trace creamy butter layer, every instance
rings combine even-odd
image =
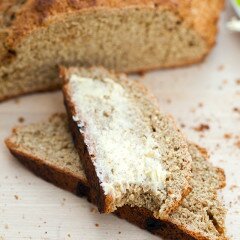
[[[87,131],[90,141],[94,143],[95,157],[94,163],[98,177],[105,194],[110,194],[117,198],[122,193],[126,192],[130,186],[142,186],[144,191],[152,191],[156,193],[164,188],[167,174],[161,163],[161,152],[158,143],[154,137],[154,133],[149,123],[144,120],[143,110],[139,107],[137,102],[120,84],[108,78],[102,79],[83,78],[76,75],[71,75],[69,82],[70,89],[72,96],[72,100],[76,107],[77,114],[72,119],[78,123],[79,131]],[[84,117],[81,120],[80,116]]]

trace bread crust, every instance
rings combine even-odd
[[[24,165],[36,174],[36,175],[41,177],[47,181],[52,183],[59,187],[69,191],[79,196],[86,196],[90,201],[94,202],[92,195],[90,198],[90,194],[89,186],[85,179],[75,175],[71,172],[57,168],[54,164],[45,163],[42,159],[27,153],[23,151],[18,150],[18,146],[12,141],[10,136],[5,142],[11,153]],[[167,221],[160,220],[153,217],[151,212],[144,208],[132,207],[126,205],[116,210],[115,215],[128,221],[133,224],[154,234],[172,240],[192,240],[196,239],[201,240],[210,240],[187,230],[183,228],[179,230],[179,226]],[[223,170],[219,168],[215,168],[219,176],[219,188],[223,188],[225,185],[225,175]],[[206,156],[206,151],[201,152],[205,158]],[[218,240],[224,240],[228,238],[223,237]],[[201,150],[203,148],[197,147]]]
[[[73,135],[73,137],[74,143],[80,158],[84,167],[87,178],[87,179],[91,179],[90,184],[90,188],[94,190],[91,195],[91,201],[95,203],[98,207],[100,213],[108,213],[112,212],[110,207],[111,207],[113,203],[113,199],[109,196],[106,196],[101,186],[94,167],[92,159],[94,156],[89,153],[89,148],[90,147],[85,144],[86,139],[89,140],[88,136],[85,132],[81,134],[78,128],[77,123],[73,120],[72,116],[76,115],[74,106],[70,99],[70,96],[69,96],[67,87],[63,86],[64,98],[64,103],[66,107],[69,123],[70,128]]]
[[[21,38],[30,33],[39,27],[45,27],[53,21],[57,17],[63,18],[64,14],[68,14],[73,12],[94,11],[98,9],[102,9],[106,12],[111,9],[136,8],[165,8],[175,12],[182,18],[187,25],[195,29],[206,42],[210,49],[215,44],[216,28],[216,23],[219,17],[219,15],[224,5],[224,0],[201,1],[195,0],[190,1],[186,0],[177,1],[171,0],[127,0],[129,1],[121,0],[92,0],[88,1],[76,0],[27,0],[21,7],[16,16],[16,19],[11,22],[10,32],[7,42],[10,48],[14,48],[14,46],[18,45]],[[4,10],[4,4],[0,9]]]
[[[24,96],[33,94],[38,93],[52,92],[56,91],[60,89],[60,86],[56,87],[51,87],[45,86],[47,87],[37,89],[37,90],[35,89],[31,91],[27,91],[16,94],[10,94],[6,96],[0,97],[0,102],[6,101],[16,97]]]
[[[201,56],[197,56],[190,59],[182,59],[178,62],[163,64],[149,66],[145,68],[139,68],[123,69],[127,73],[145,72],[161,68],[172,68],[184,66],[196,63],[203,61],[215,43],[217,30],[217,21],[224,4],[224,0],[213,0],[209,1],[205,0],[201,1],[195,0],[182,0],[178,1],[172,0],[110,0],[24,0],[2,0],[0,4],[0,66],[4,68],[18,57],[17,54],[23,40],[39,29],[46,28],[53,23],[57,21],[63,21],[66,16],[73,13],[77,14],[86,13],[93,13],[100,10],[107,13],[110,11],[117,11],[130,8],[137,9],[150,9],[154,10],[161,9],[167,9],[179,16],[185,26],[196,31],[206,44]],[[58,86],[52,86],[50,85],[31,90],[24,90],[20,89],[18,93],[7,93],[0,97],[0,102],[16,96],[34,92],[48,91],[54,89],[58,89]]]
[[[36,156],[24,153],[18,150],[17,146],[16,145],[12,143],[10,139],[6,139],[5,143],[10,151],[21,163],[32,171],[37,175],[44,178],[45,180],[54,184],[64,189],[73,193],[77,194],[76,190],[78,189],[78,185],[79,183],[87,188],[88,188],[88,184],[87,180],[83,178],[79,179],[79,175],[74,175],[72,172],[58,168],[53,164],[47,163],[40,158],[36,157]],[[15,131],[14,129],[13,132]]]

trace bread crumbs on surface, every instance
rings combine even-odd
[[[219,149],[221,147],[219,143],[218,142],[215,146],[216,149]]]
[[[5,224],[4,228],[6,229],[10,229],[9,228],[8,224]]]
[[[70,239],[71,235],[70,234],[67,235]]]
[[[204,138],[205,136],[202,132],[199,136],[200,138]]]
[[[225,163],[226,161],[222,159],[218,161],[221,163]]]
[[[210,129],[210,126],[207,124],[201,124],[198,126],[193,128],[195,131],[202,132]]]
[[[223,71],[225,67],[225,66],[221,64],[221,66],[220,64],[217,68],[218,71]]]
[[[19,196],[18,195],[14,195],[15,199],[18,200],[19,200]]]
[[[235,146],[240,149],[240,141],[239,139],[236,143],[235,141]]]
[[[187,126],[183,123],[180,124],[181,128],[185,128]]]
[[[119,231],[118,234],[121,234],[121,231]]]
[[[230,186],[230,191],[232,191],[237,188],[238,188],[238,186],[234,184]]]
[[[224,136],[225,139],[231,139],[232,138],[232,134],[230,133],[225,133]]]
[[[18,104],[20,103],[20,99],[19,98],[15,98],[14,101],[17,105]]]
[[[234,107],[233,110],[235,112],[240,113],[240,108],[236,107]]]
[[[97,223],[94,225],[97,227],[99,227],[99,224]]]
[[[90,210],[90,212],[95,213],[99,212],[98,211],[96,208],[92,207]]]
[[[195,113],[196,112],[195,108],[191,108],[190,111],[191,113]]]
[[[23,123],[25,120],[25,118],[23,117],[19,117],[18,120],[19,123]]]
[[[201,102],[199,102],[198,105],[199,108],[201,108],[205,105]]]
[[[224,79],[223,82],[224,85],[228,83],[228,80],[226,79]]]
[[[166,99],[166,102],[169,104],[173,103],[172,102],[172,100],[170,99]]]
[[[237,79],[236,82],[237,85],[240,85],[240,79]]]

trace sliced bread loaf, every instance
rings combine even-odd
[[[55,89],[61,86],[58,77],[57,64],[75,64],[87,66],[94,65],[101,65],[122,72],[135,72],[159,68],[180,66],[201,61],[207,54],[215,43],[217,23],[223,4],[223,0],[194,0],[190,1],[186,0],[173,1],[169,0],[93,0],[1,0],[0,5],[0,101],[13,96],[31,92]]]
[[[124,205],[143,207],[153,212],[158,219],[167,215],[180,204],[182,198],[188,194],[190,189],[189,180],[191,176],[191,157],[188,150],[188,144],[172,119],[160,112],[154,99],[143,86],[127,79],[124,75],[116,75],[101,68],[70,68],[61,70],[65,83],[63,89],[64,97],[77,150],[82,161],[94,197],[100,212],[112,212]]]
[[[151,212],[141,208],[125,206],[118,209],[116,213],[119,217],[123,218],[136,225],[153,233],[171,240],[191,240],[195,239],[216,240],[220,240],[225,239],[224,232],[224,223],[225,211],[222,205],[217,199],[217,190],[225,186],[225,178],[224,173],[221,169],[213,167],[206,159],[206,153],[201,149],[193,144],[189,144],[189,149],[193,160],[192,165],[193,173],[194,177],[191,182],[193,190],[183,201],[182,205],[164,221],[154,218]],[[77,153],[74,147],[68,125],[66,114],[53,115],[48,121],[14,129],[12,136],[7,139],[6,143],[10,151],[25,165],[38,175],[50,182],[73,193],[87,196],[89,193],[89,188],[85,174]]]

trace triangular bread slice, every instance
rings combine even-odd
[[[124,75],[117,75],[102,68],[63,68],[61,73],[64,80],[63,93],[76,148],[84,167],[87,178],[91,188],[92,194],[100,212],[109,213],[125,205],[141,207],[151,210],[156,218],[164,218],[179,205],[182,199],[188,194],[190,189],[189,180],[191,176],[191,157],[188,150],[188,144],[172,118],[160,112],[154,98],[142,85],[130,80]]]
[[[151,212],[141,208],[133,208],[128,206],[124,206],[118,209],[116,213],[119,217],[123,218],[134,224],[155,234],[169,239],[188,240],[198,239],[213,240],[219,240],[226,239],[224,233],[224,223],[225,211],[222,205],[217,199],[217,190],[225,186],[225,178],[224,173],[221,169],[213,167],[207,160],[206,152],[202,149],[193,144],[189,144],[189,148],[192,158],[192,169],[194,177],[190,182],[192,186],[193,190],[183,201],[182,205],[164,221],[154,218]],[[60,187],[76,194],[88,196],[89,192],[89,186],[81,163],[73,143],[71,135],[68,127],[67,116],[64,114],[58,114],[53,116],[47,121],[27,126],[14,129],[12,136],[7,139],[6,143],[9,149],[21,162],[35,173],[44,179]]]

